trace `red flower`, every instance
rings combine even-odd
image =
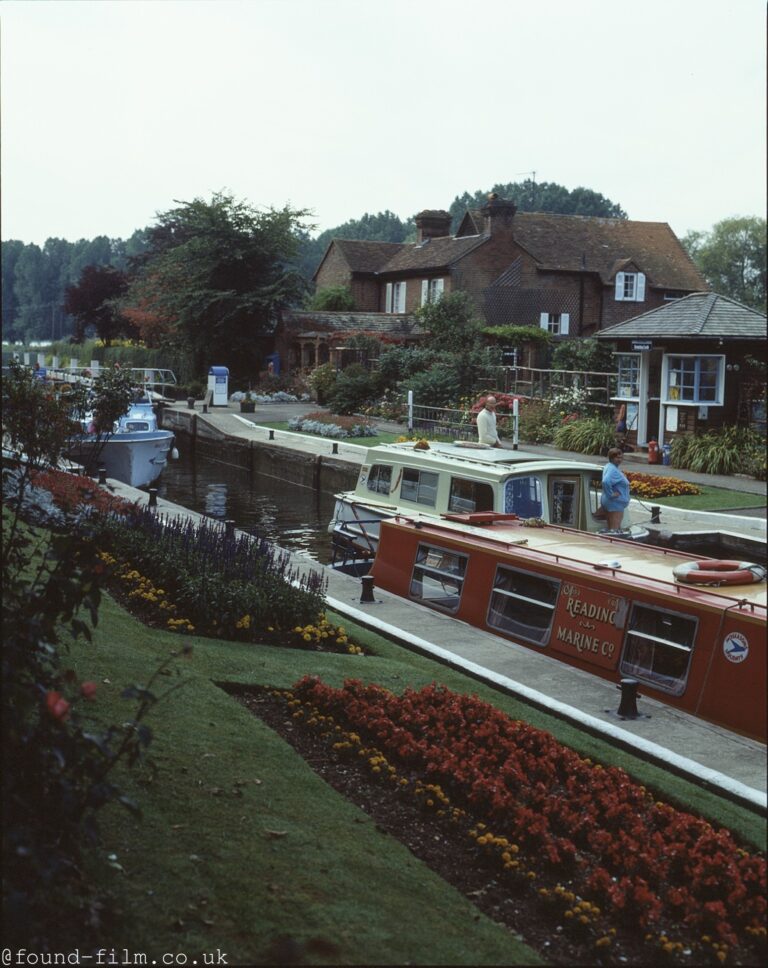
[[[51,716],[62,721],[68,717],[70,708],[70,703],[62,697],[61,693],[57,691],[47,691],[45,700],[47,709]]]
[[[83,697],[88,700],[93,700],[98,687],[96,683],[91,681],[86,681],[81,684],[80,691]]]

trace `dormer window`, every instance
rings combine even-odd
[[[644,274],[639,272],[619,272],[616,274],[615,289],[615,297],[616,301],[622,301],[643,302],[645,299],[645,282],[646,278]]]

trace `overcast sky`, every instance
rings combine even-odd
[[[594,189],[621,205],[632,219],[668,222],[679,236],[732,215],[766,214],[765,0],[647,0],[635,5],[609,0],[215,0],[4,0],[0,5],[2,56],[2,238],[42,244],[46,238],[127,237],[177,201],[225,190],[256,206],[310,208],[318,231],[388,208],[404,219],[425,208],[447,208],[457,194],[526,178]]]

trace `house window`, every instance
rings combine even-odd
[[[423,471],[413,468],[404,468],[400,492],[401,500],[428,506],[434,507],[436,503],[437,490],[439,477],[437,473]]]
[[[703,405],[722,405],[725,356],[690,356],[668,356],[663,359],[666,375],[663,384],[665,391],[665,403]]]
[[[568,335],[570,314],[566,313],[548,313],[542,312],[540,315],[540,328],[548,332],[553,335]]]
[[[681,695],[685,688],[698,623],[695,618],[644,605],[634,604],[631,613],[620,665],[620,672],[646,681],[661,689],[674,695]]]
[[[616,274],[615,287],[615,297],[616,301],[626,301],[641,302],[645,301],[645,292],[646,278],[643,273],[635,272],[619,272]]]
[[[617,358],[618,370],[618,382],[617,395],[621,398],[639,398],[640,358],[639,354],[618,354]]]
[[[387,283],[385,295],[385,312],[390,313],[404,313],[406,304],[406,281]]]
[[[560,581],[499,566],[496,572],[487,620],[489,625],[511,635],[542,645],[546,644],[551,630],[560,585]]]
[[[426,604],[450,611],[456,611],[459,607],[468,560],[466,555],[432,546],[419,544],[417,551],[410,587],[410,595]]]
[[[448,509],[451,513],[468,513],[494,511],[494,498],[492,485],[486,483],[456,478],[452,478],[451,482]]]
[[[373,465],[367,480],[367,490],[386,495],[390,493],[392,470],[392,466],[382,465]]]
[[[422,306],[437,301],[442,297],[444,290],[444,278],[435,278],[431,279],[422,279],[421,302]]]

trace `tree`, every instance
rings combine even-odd
[[[593,190],[581,187],[571,190],[551,181],[538,183],[530,179],[522,181],[495,185],[489,191],[479,190],[472,194],[466,192],[455,198],[449,209],[452,216],[452,231],[456,230],[467,209],[480,209],[487,203],[488,195],[492,193],[514,201],[520,212],[546,212],[560,214],[626,219],[626,212],[618,205]]]
[[[350,311],[355,309],[355,301],[349,288],[340,285],[320,288],[309,301],[307,305],[308,310],[323,311]]]
[[[17,330],[17,319],[19,311],[19,302],[15,287],[16,264],[25,247],[23,242],[16,240],[2,241],[2,323],[4,339],[11,341],[22,335]]]
[[[734,217],[717,222],[709,232],[691,231],[681,241],[684,246],[714,291],[734,299],[761,312],[766,312],[766,219],[757,217]]]
[[[475,307],[469,295],[462,291],[457,291],[427,304],[416,311],[421,327],[429,333],[424,342],[424,346],[453,354],[468,354],[478,345],[481,325],[475,314]]]
[[[124,273],[110,266],[89,265],[84,268],[77,285],[67,287],[65,294],[64,309],[75,318],[75,339],[80,343],[85,336],[86,329],[93,328],[101,340],[109,347],[112,340],[123,336],[131,338],[137,334],[137,330],[129,320],[122,316],[116,306],[116,302],[126,292],[128,283]]]
[[[307,213],[287,208],[260,212],[226,194],[216,193],[210,202],[197,198],[158,215],[158,224],[149,230],[148,249],[137,261],[137,275],[121,305],[155,314],[168,321],[167,343],[190,354],[196,373],[205,372],[211,363],[228,365],[233,372],[244,376],[257,362],[262,342],[273,330],[281,309],[299,299],[305,285],[291,264],[297,245],[296,232]]]

